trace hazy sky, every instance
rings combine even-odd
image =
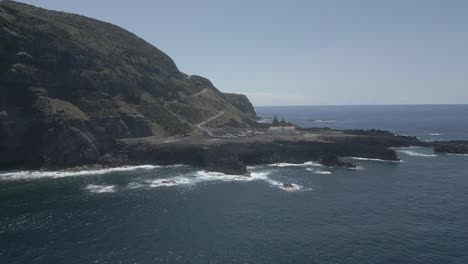
[[[75,1],[53,0],[28,0],[24,2],[51,9],[76,13],[113,23],[125,28],[153,44],[173,58],[182,72],[206,76],[222,91],[247,94],[255,105],[389,104],[434,103],[468,103],[468,1],[462,0],[341,0],[304,1],[244,0],[159,1],[155,0],[83,0]]]

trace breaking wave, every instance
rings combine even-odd
[[[215,181],[228,182],[241,182],[262,181],[286,191],[292,191],[307,190],[303,186],[296,184],[291,184],[291,186],[285,186],[284,183],[270,178],[271,171],[256,172],[252,172],[250,176],[236,175],[230,175],[217,172],[213,172],[202,170],[194,173],[167,178],[147,180],[142,182],[133,182],[128,184],[128,188],[136,189],[137,188],[152,188],[195,185],[199,183]]]
[[[440,136],[444,134],[439,133],[430,133],[427,135],[434,136]]]
[[[456,156],[464,156],[468,157],[468,154],[463,154],[451,153],[447,153],[447,155]]]
[[[364,161],[373,161],[382,162],[399,163],[403,161],[400,160],[395,160],[397,161],[391,160],[376,159],[370,158],[354,157],[349,157],[350,159]]]
[[[397,150],[397,152],[400,152],[410,156],[425,157],[435,157],[438,155],[434,154],[427,154],[414,151],[408,150]]]
[[[90,184],[84,189],[92,193],[106,193],[115,192],[116,186],[114,185],[98,185]]]
[[[23,180],[30,179],[53,178],[58,178],[79,176],[96,175],[101,175],[116,172],[120,172],[140,170],[149,170],[162,167],[161,166],[149,165],[141,165],[139,166],[130,166],[111,168],[99,169],[93,170],[71,171],[16,171],[0,173],[0,180]]]
[[[278,163],[270,164],[267,166],[274,167],[307,167],[312,166],[319,167],[324,166],[319,163],[311,161],[309,161],[307,162],[298,164],[294,163]]]
[[[312,172],[316,174],[329,175],[333,173],[331,171],[319,170],[315,170],[311,168],[307,168],[307,170]]]

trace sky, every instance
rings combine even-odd
[[[256,106],[269,105],[327,105],[432,104],[468,104],[468,1],[462,0],[316,0],[225,0],[169,0],[165,1],[153,0],[85,0],[75,1],[53,0],[24,0],[23,2],[50,9],[80,14],[115,24],[129,30],[166,53],[174,60],[181,71],[191,75],[195,74],[209,78],[221,92],[245,93]]]

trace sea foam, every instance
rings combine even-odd
[[[320,170],[319,171],[315,171],[313,172],[317,174],[321,174],[328,175],[333,173],[329,171],[324,171]]]
[[[120,172],[140,170],[149,170],[162,167],[161,166],[149,165],[141,165],[139,166],[127,166],[123,167],[109,168],[93,170],[71,171],[15,171],[0,173],[0,180],[27,180],[31,179],[52,178],[58,178],[80,176],[97,175],[101,175],[116,172]]]
[[[92,193],[106,193],[115,192],[116,186],[114,185],[98,185],[90,184],[84,189]]]
[[[354,157],[349,157],[350,159],[364,161],[371,161],[382,162],[399,163],[403,161],[400,160],[390,160],[376,159],[370,158]]]
[[[468,154],[463,154],[451,153],[447,153],[447,155],[456,156],[463,156],[468,157]]]
[[[283,182],[278,181],[270,178],[271,171],[252,172],[250,176],[236,175],[231,175],[218,172],[213,172],[202,170],[190,173],[173,177],[148,180],[141,182],[133,182],[127,185],[128,187],[133,189],[140,188],[158,188],[163,187],[186,186],[193,186],[200,183],[207,182],[242,182],[263,181],[275,187],[288,191],[292,191],[307,190],[303,186],[292,183],[292,187],[284,187]]]
[[[307,167],[312,166],[319,167],[324,166],[319,163],[311,161],[307,161],[309,162],[299,163],[300,164],[292,163],[280,163],[268,164],[268,166],[273,167]]]
[[[434,154],[427,154],[414,151],[408,150],[397,150],[397,152],[403,153],[410,156],[425,157],[435,157],[438,155]]]

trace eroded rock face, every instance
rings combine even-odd
[[[399,160],[396,152],[387,145],[383,139],[377,145],[375,137],[360,138],[352,137],[350,139],[332,142],[312,142],[289,140],[291,141],[257,142],[237,142],[209,145],[177,144],[172,145],[162,144],[140,143],[136,144],[128,143],[120,143],[115,157],[121,156],[124,161],[133,164],[158,164],[162,165],[177,164],[185,164],[204,168],[229,174],[236,174],[245,175],[247,165],[270,164],[282,162],[293,163],[303,163],[309,161],[318,161],[327,166],[338,166],[348,168],[355,168],[353,164],[340,159],[340,157],[358,157],[379,159],[395,161]],[[402,146],[407,143],[405,138],[401,138],[399,142],[395,139],[391,142],[395,147]]]
[[[94,137],[94,135],[86,131],[84,131],[72,126],[66,126],[62,127],[56,127],[51,131],[47,141],[51,144],[48,145],[44,156],[47,164],[68,165],[89,164],[96,163],[101,155],[100,151],[98,147],[99,144]]]
[[[172,59],[160,50],[122,28],[103,22],[77,15],[51,11],[12,1],[0,1],[0,136],[0,167],[12,167],[30,165],[66,166],[72,164],[92,163],[111,150],[115,140],[125,138],[182,135],[197,132],[196,124],[201,121],[189,116],[205,118],[224,110],[227,114],[217,121],[220,126],[227,124],[249,126],[247,114],[229,103],[209,80],[199,76],[189,76],[179,71]],[[174,114],[167,102],[175,102],[184,110]],[[191,97],[206,90],[210,92]]]
[[[42,88],[30,88],[25,99],[26,103],[23,107],[8,107],[4,109],[9,113],[1,118],[0,134],[5,135],[0,138],[0,145],[6,156],[0,156],[0,161],[3,166],[10,167],[20,166],[24,163],[33,166],[49,165],[57,167],[93,163],[97,162],[102,153],[110,150],[112,143],[103,131],[93,124],[86,114],[69,102],[50,98],[46,90]]]
[[[242,94],[224,93],[223,93],[226,100],[239,109],[246,113],[253,118],[257,118],[257,116],[254,107],[246,96]]]
[[[468,154],[468,141],[454,140],[456,141],[439,141],[434,143],[434,151],[438,153],[462,154]]]
[[[330,167],[337,167],[352,168],[356,168],[356,166],[350,162],[344,161],[340,159],[335,155],[331,154],[326,154],[322,156],[319,161],[322,165]]]

